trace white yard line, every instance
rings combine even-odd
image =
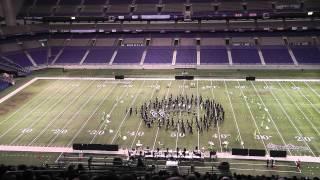
[[[111,109],[107,114],[109,114],[111,117],[111,115],[114,110],[116,106],[117,108],[117,106],[119,102],[127,91],[128,89],[128,85],[126,88],[121,94],[118,100],[116,100],[116,101],[113,105]],[[97,138],[98,133],[94,134],[94,135],[90,141],[89,145],[90,144],[92,144],[95,140],[96,136]],[[101,130],[104,125],[104,123],[101,123],[100,127],[99,125],[98,131],[102,131]],[[103,128],[103,132],[105,130],[106,126]]]
[[[19,120],[11,126],[6,131],[0,135],[0,139],[4,136],[14,128],[18,125],[20,125],[20,123],[24,120],[31,114],[35,111],[45,103],[52,97],[50,96],[48,96],[35,107],[25,115]],[[54,93],[51,93],[54,95],[60,91],[63,87],[62,85],[61,87],[57,89]]]
[[[314,131],[319,135],[317,136],[320,136],[320,132],[319,131],[316,127],[311,121],[300,107],[296,104],[294,99],[293,99],[291,95],[288,94],[288,93],[283,87],[280,83],[278,83],[280,86],[283,92],[285,92],[285,93],[289,98],[295,106],[301,113],[308,122],[312,127]],[[301,94],[301,93],[299,90],[300,94]]]
[[[80,128],[69,142],[67,145],[67,147],[69,147],[80,133],[89,121],[100,108],[101,106],[110,95],[116,86],[115,84],[109,91],[110,92],[106,91],[108,92],[106,96],[105,94],[103,98],[98,105],[87,119]]]
[[[254,123],[259,135],[261,135],[261,133],[256,121],[256,120],[252,112],[250,105],[248,104],[247,99],[246,99],[244,94],[242,88],[239,88],[240,89],[242,96],[245,101],[247,107],[250,113],[252,119]],[[266,151],[267,155],[269,154],[269,153],[266,146],[264,139],[262,139],[262,142]],[[241,86],[240,82],[238,80],[238,83],[239,87]]]
[[[304,83],[317,95],[320,99],[320,94],[316,91],[309,85],[307,81],[304,81]]]
[[[101,90],[101,88],[96,90],[95,90],[94,94],[93,92],[92,94],[80,107],[77,112],[73,114],[73,115],[64,125],[61,129],[65,129],[78,115],[83,109],[85,106],[86,108],[86,106],[99,91],[100,90]],[[60,134],[56,134],[50,141],[48,145],[47,146],[47,147],[52,145],[53,142],[57,139]],[[87,88],[92,87],[90,86],[94,83],[92,81]]]
[[[218,135],[220,150],[220,152],[223,152],[221,138],[220,129],[219,125],[219,121],[217,121],[217,125]],[[212,97],[214,100],[215,96],[213,92],[213,85],[212,81],[210,81],[211,85],[211,91]]]
[[[69,89],[66,93],[63,93],[65,94],[61,97],[59,97],[59,99],[55,101],[55,103],[48,108],[47,107],[46,111],[41,114],[37,119],[32,121],[32,123],[25,128],[23,129],[32,129],[32,128],[35,124],[40,122],[45,115],[46,115],[63,100],[64,100],[65,97],[71,93],[74,88]],[[13,139],[9,145],[11,145],[15,143],[24,135],[26,134],[20,133],[14,140]]]
[[[179,148],[178,147],[179,132],[179,124],[177,124],[177,128],[176,139],[176,144],[175,149]],[[185,85],[185,81],[187,80],[183,80],[183,84],[182,95],[184,95]],[[179,112],[180,110],[179,114],[179,118],[177,119],[180,119],[182,113],[180,107],[179,108]]]
[[[140,120],[140,122],[137,130],[136,131],[134,138],[131,144],[130,148],[131,150],[133,146],[136,139],[137,135],[140,130],[143,120],[144,121],[141,117]],[[150,98],[151,100],[154,95],[156,88],[153,88],[153,90]],[[156,87],[158,83],[158,82],[157,80],[156,83]],[[152,84],[153,86],[153,83]]]
[[[68,109],[72,104],[73,106],[73,104],[90,86],[88,86],[88,87],[81,91],[80,94],[79,94],[74,98],[72,100],[69,104],[65,106],[63,110],[56,116],[51,120],[49,124],[44,128],[42,130],[28,145],[29,146],[31,145],[38,140],[38,138],[42,136],[48,129],[52,124],[56,122],[56,120],[58,120],[63,113],[68,110]]]
[[[117,136],[117,135],[121,128],[129,113],[129,111],[128,111],[123,119],[120,124],[111,142],[111,144],[112,144]],[[143,81],[143,82],[139,88],[139,91],[140,92],[136,93],[135,97],[131,103],[130,106],[132,106],[141,92],[142,90],[142,88],[145,83],[145,81]]]
[[[280,106],[280,107],[284,113],[291,124],[297,132],[299,136],[303,137],[303,135],[293,122],[290,116],[288,115],[283,106],[280,102],[278,98],[274,95],[273,91],[271,90],[266,82],[264,82],[266,86],[267,86],[273,97],[277,102]],[[311,153],[315,158],[316,156],[312,150],[307,142],[303,139],[303,141],[305,144],[309,149]]]
[[[63,80],[114,80],[114,78],[102,78],[84,77],[38,77],[35,79],[50,79],[54,80],[58,79]],[[256,79],[256,81],[268,81],[273,82],[282,81],[305,82],[303,81],[309,82],[320,82],[320,79]],[[233,78],[234,79],[215,78],[203,78],[195,77],[195,80],[209,81],[213,80],[214,81],[246,81],[245,79]],[[173,77],[165,78],[152,77],[148,78],[125,78],[125,80],[140,80],[144,81],[165,80],[175,80],[175,78]]]
[[[5,101],[18,93],[24,89],[28,86],[35,82],[35,81],[38,79],[34,78],[33,79],[29,81],[23,85],[7,95],[0,99],[0,104],[4,102]]]
[[[240,130],[238,125],[236,117],[233,106],[231,100],[228,89],[226,82],[224,81],[226,93],[227,93],[227,97],[228,97],[232,112],[234,121],[236,125],[238,133],[240,139],[240,143],[242,147],[243,148],[244,148],[244,144],[241,143],[244,142],[241,136]]]
[[[257,169],[250,169],[236,168],[229,168],[233,170],[249,171],[255,171],[266,172],[270,172],[285,173],[293,173],[300,174],[303,172],[299,171],[298,172],[296,171],[289,171],[275,170],[263,170],[259,169],[261,170]]]
[[[315,106],[309,99],[310,98],[308,98],[303,94],[305,93],[303,93],[299,90],[298,89],[299,94],[305,98],[314,109],[316,111],[317,111],[318,114],[320,114],[320,112],[318,108],[316,107]],[[292,81],[291,84],[295,87],[297,87]]]
[[[199,121],[200,117],[200,111],[199,96],[199,92],[198,83],[198,79],[197,82],[197,116]],[[198,130],[197,135],[197,145],[199,149],[200,147],[200,133]]]
[[[7,121],[13,116],[25,107],[29,106],[29,104],[31,104],[35,98],[39,97],[44,94],[48,92],[45,92],[52,87],[56,85],[55,84],[51,84],[51,85],[47,87],[38,94],[29,100],[27,103],[20,107],[15,111],[8,117],[4,120],[0,122],[0,125],[6,122]]]
[[[152,150],[154,151],[155,146],[156,142],[156,141],[158,137],[159,129],[161,128],[158,127],[157,129],[156,136],[155,136],[153,145]],[[166,94],[165,99],[167,99],[169,94],[169,90],[171,89],[172,81],[170,81],[170,85],[167,89],[167,90]]]
[[[283,144],[287,147],[287,144],[284,139],[283,136],[279,130],[274,120],[269,111],[266,111],[269,117],[277,131],[278,134],[281,139]],[[264,108],[268,109],[261,97],[258,91],[252,81],[251,84],[253,87],[256,93],[256,94],[259,98],[261,103],[263,104]],[[292,154],[292,153],[290,149],[288,147],[287,150],[288,151],[291,156]]]

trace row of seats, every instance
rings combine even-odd
[[[184,65],[197,64],[197,55],[199,54],[200,58],[200,64],[229,64],[228,51],[228,46],[198,46],[199,52],[197,53],[197,46],[182,46],[178,47],[170,46],[155,46],[143,47],[145,46],[132,47],[122,46],[118,47],[114,46],[98,47],[84,47],[74,46],[62,47],[56,46],[50,48],[51,55],[48,59],[48,48],[43,48],[29,49],[25,52],[12,52],[1,54],[4,56],[18,64],[24,67],[34,66],[30,58],[38,65],[55,64],[78,64],[82,61],[83,64],[109,64],[112,60],[112,64],[140,64],[145,51],[145,54],[143,64],[172,64],[175,50],[176,50],[176,57],[175,64]],[[270,46],[230,46],[229,48],[233,64],[263,64],[258,52],[260,48],[265,63],[268,65],[275,64],[293,64],[294,62],[286,46],[268,45]],[[289,46],[299,64],[320,64],[320,54],[319,47],[307,45],[308,46]]]
[[[273,1],[269,0],[247,1],[224,1],[202,0],[161,0],[163,1],[155,0],[146,1],[148,0],[97,0],[27,0],[24,4],[22,10],[21,8],[20,16],[78,16],[85,16],[126,15],[160,14],[181,15],[187,10],[191,12],[194,16],[204,16],[213,15],[217,13],[240,12],[270,12],[277,11],[281,12],[286,11],[309,11],[319,9],[320,5],[319,1],[315,0],[304,0],[306,1],[293,0],[289,2],[285,2],[280,0]]]

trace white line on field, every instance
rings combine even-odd
[[[261,170],[257,169],[249,169],[235,168],[231,168],[229,169],[235,170],[250,171],[257,171],[266,172],[270,172],[285,173],[294,173],[301,174],[301,172],[300,171],[296,172],[298,171],[287,171],[273,170],[263,170],[259,169]]]
[[[317,95],[320,99],[320,94],[311,87],[308,83],[309,82],[304,81],[304,83]]]
[[[140,117],[140,122],[137,130],[136,131],[134,138],[131,144],[130,148],[131,150],[133,146],[136,139],[137,135],[140,130],[140,128],[142,124],[143,121],[145,121],[141,118]],[[154,95],[156,88],[153,88],[153,90],[150,98],[151,100]],[[156,86],[154,87],[157,87],[158,81],[156,81]],[[148,105],[150,103],[149,101]],[[153,83],[152,84],[153,86]]]
[[[46,127],[42,129],[42,131],[27,145],[29,146],[38,140],[38,138],[40,138],[43,134],[44,133],[45,133],[52,124],[55,123],[58,118],[60,118],[61,115],[66,111],[67,111],[70,106],[73,105],[73,104],[85,91],[89,86],[86,88],[82,91],[81,91],[79,95],[78,95],[74,98],[72,100],[68,105],[64,107],[64,108],[58,115],[54,117]]]
[[[223,152],[221,138],[220,129],[219,125],[219,121],[217,121],[217,125],[218,135],[220,150],[220,152]],[[213,83],[214,82],[210,81],[211,85],[211,91],[212,97],[214,100],[215,96],[213,92]]]
[[[45,110],[37,119],[32,121],[32,123],[25,128],[23,129],[32,129],[33,126],[37,123],[42,120],[42,118],[46,115],[63,100],[64,100],[65,97],[71,93],[74,88],[70,88],[65,94],[64,92],[64,95],[57,100],[54,99],[54,101],[55,101],[53,105],[49,105],[51,106]],[[11,145],[17,142],[21,137],[21,136],[25,135],[24,133],[20,133],[10,144]]]
[[[69,80],[67,79],[74,80],[114,80],[114,78],[105,78],[81,77],[38,77],[35,79],[52,79]],[[256,81],[268,81],[272,82],[283,81],[288,81],[301,82],[305,81],[310,82],[320,82],[320,79],[256,79]],[[212,81],[210,80],[217,81],[247,81],[244,79],[239,79],[232,78],[234,79],[216,78],[201,78],[195,77],[195,80]],[[151,77],[153,78],[127,78],[124,80],[140,80],[145,81],[152,80],[150,81],[159,80],[174,80],[176,79],[174,77],[164,78]]]
[[[156,136],[155,136],[153,145],[152,150],[154,151],[156,141],[158,137],[159,129],[161,128],[158,127],[157,129]],[[168,99],[169,91],[171,89],[172,81],[170,81],[170,85],[167,89],[167,90],[166,94],[165,99]]]
[[[269,117],[277,131],[277,132],[281,139],[283,144],[285,145],[285,147],[288,147],[286,142],[285,141],[282,134],[281,133],[278,128],[278,127],[275,122],[269,111],[270,110],[266,111]],[[251,84],[253,87],[257,96],[259,97],[261,103],[263,104],[264,108],[268,109],[261,97],[258,91],[252,81]],[[291,156],[292,154],[292,153],[290,149],[288,148],[287,148],[287,152],[288,151]]]
[[[52,82],[52,84],[43,90],[38,94],[28,101],[27,103],[20,107],[8,117],[4,120],[0,122],[0,125],[6,122],[7,121],[13,116],[25,107],[28,107],[33,101],[31,100],[33,100],[38,97],[39,97],[43,94],[47,93],[49,92],[45,92],[56,84],[53,84]]]
[[[280,86],[283,92],[285,92],[285,93],[289,98],[295,106],[301,113],[308,122],[312,127],[314,131],[318,134],[319,137],[320,135],[319,131],[316,127],[306,115],[302,109],[296,104],[294,99],[293,99],[291,95],[288,94],[288,93],[283,87],[280,83],[278,83]],[[299,89],[300,95],[301,93]],[[303,96],[305,97],[304,94]]]
[[[305,98],[314,109],[316,111],[317,111],[318,114],[320,114],[320,112],[318,108],[316,107],[315,106],[309,99],[310,98],[308,98],[303,94],[305,93],[303,93],[299,90],[298,89],[299,94]],[[294,87],[298,87],[292,82],[291,82]]]
[[[80,107],[76,113],[74,113],[72,117],[66,122],[62,128],[63,129],[65,129],[78,115],[83,109],[85,106],[86,108],[86,106],[98,92],[98,91],[102,89],[101,87],[100,89],[96,89],[94,93],[92,93],[92,94]],[[51,140],[47,146],[51,146],[53,142],[57,139],[60,134],[56,134]],[[92,84],[94,82],[91,82],[87,88],[89,88]]]
[[[241,142],[243,142],[240,131],[237,121],[235,113],[233,107],[229,93],[227,85],[225,81],[224,81],[226,93],[227,93],[227,97],[228,97],[231,108],[233,114],[233,118],[237,128],[239,139],[240,137],[240,143],[242,146],[243,149],[244,147],[244,143]]]
[[[240,90],[241,93],[243,98],[245,101],[245,103],[250,113],[252,119],[254,123],[259,135],[261,135],[261,133],[256,121],[256,120],[251,110],[251,109],[250,105],[249,105],[247,100],[243,92],[242,88],[239,88]],[[267,155],[270,153],[268,152],[267,149],[264,139],[262,139],[262,142],[266,151]],[[242,86],[241,85],[239,81],[238,82],[239,87]]]
[[[127,91],[128,90],[128,86],[126,86],[126,88],[120,96],[118,100],[116,100],[116,101],[113,105],[111,109],[107,114],[109,114],[111,117],[112,112],[114,111],[115,107],[117,107],[118,104],[121,100],[123,96]],[[103,123],[101,123],[100,127],[99,125],[98,131],[101,131],[102,128],[104,126],[103,130],[103,132],[106,128],[107,127],[103,125],[105,124]],[[96,136],[97,138],[98,133],[96,133],[92,138],[89,144],[92,144],[95,140]]]
[[[277,102],[280,106],[280,107],[284,113],[291,124],[295,129],[299,135],[300,136],[302,137],[303,135],[293,122],[290,116],[288,115],[283,106],[280,102],[278,98],[274,95],[273,91],[271,90],[266,82],[264,82],[266,86],[267,86],[273,97]],[[305,143],[305,144],[309,149],[309,150],[314,157],[316,157],[316,156],[312,150],[309,145],[305,140],[306,139],[302,138],[304,143]]]
[[[177,127],[176,140],[176,144],[175,149],[179,148],[178,147],[178,143],[179,133],[179,125],[177,122]],[[185,85],[185,80],[183,80],[183,84],[182,95],[184,95]],[[181,111],[180,106],[179,109],[180,112],[179,113],[179,118],[178,119],[182,118],[181,117],[182,112]]]
[[[69,142],[67,145],[69,147],[80,133],[89,121],[100,108],[101,106],[109,96],[112,93],[113,89],[117,86],[115,85],[108,91],[110,92],[106,91],[108,92],[106,96],[105,94],[103,98],[98,105],[87,119],[80,128]]]
[[[8,99],[15,95],[19,92],[26,88],[28,86],[35,82],[35,81],[38,79],[34,78],[33,79],[29,81],[23,85],[7,95],[0,99],[0,104],[7,100]]]
[[[117,135],[123,124],[129,113],[129,111],[128,111],[120,124],[111,142],[111,144],[112,144],[117,136]],[[132,106],[136,100],[138,96],[142,90],[142,88],[145,83],[145,81],[143,81],[143,82],[139,88],[139,92],[137,93],[136,93],[135,97],[131,103],[130,106]]]
[[[0,139],[10,131],[18,125],[20,125],[20,121],[21,122],[26,119],[26,118],[40,107],[41,107],[42,103],[43,104],[51,98],[51,96],[48,96],[35,107],[25,115],[19,120],[3,133],[0,137]],[[61,86],[61,87],[57,89],[54,93],[51,93],[54,95],[60,91],[61,88],[62,90],[63,86]]]

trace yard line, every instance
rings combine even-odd
[[[87,99],[78,110],[76,113],[74,113],[72,117],[66,122],[62,128],[63,129],[65,129],[74,119],[83,109],[88,103],[89,102],[91,101],[94,96],[95,98],[95,96],[98,92],[98,91],[102,89],[101,87],[99,90],[99,88],[90,96],[91,97]],[[60,134],[56,134],[51,140],[47,146],[47,147],[52,145],[52,144],[56,139],[59,135]],[[89,87],[91,86],[93,82],[91,82],[89,86]]]
[[[200,118],[200,108],[199,105],[200,107],[199,100],[199,92],[198,83],[198,79],[197,82],[197,116],[199,120]],[[199,149],[200,147],[200,133],[198,130],[197,134],[198,138],[197,136],[197,143]]]
[[[278,81],[278,85],[279,84],[281,88],[293,103],[295,106],[301,113],[308,122],[312,127],[315,132],[316,130],[316,132],[320,137],[320,134],[318,130],[315,126],[306,115],[302,109],[296,104],[294,100],[283,87]]]
[[[127,117],[129,113],[129,112],[128,110],[125,116],[119,126],[119,127],[116,132],[111,142],[111,144],[112,144],[117,136],[117,135],[119,131],[122,126],[122,125]],[[145,82],[144,80],[139,89],[139,91],[136,95],[132,102],[131,102],[130,106],[132,106],[136,100],[138,96],[142,90],[142,88],[145,83]]]
[[[7,121],[13,116],[17,113],[22,109],[25,107],[29,106],[29,105],[32,101],[33,100],[38,97],[42,95],[43,94],[47,93],[46,91],[56,85],[53,83],[52,84],[43,90],[38,94],[29,100],[27,103],[20,107],[8,117],[4,120],[0,122],[0,125],[6,122]]]
[[[73,137],[69,142],[67,145],[67,147],[71,145],[75,139],[80,133],[89,121],[98,110],[105,101],[110,95],[113,91],[113,89],[117,86],[115,85],[110,89],[112,90],[109,90],[108,94],[103,97],[105,98],[103,98],[95,109],[83,124]]]
[[[175,149],[179,148],[177,147],[178,145],[179,131],[179,124],[177,124],[177,128],[176,139],[176,144]],[[185,86],[185,80],[183,80],[183,84],[182,95],[184,94]],[[179,114],[179,120],[181,116],[181,110],[179,106],[180,113]]]
[[[228,97],[231,108],[233,114],[233,118],[235,122],[237,129],[240,140],[240,142],[242,146],[243,149],[244,147],[244,143],[242,143],[243,141],[241,136],[240,129],[239,129],[235,114],[232,103],[231,104],[231,100],[228,89],[226,82],[227,81],[224,81],[225,87],[226,92],[228,96],[226,97]]]
[[[307,81],[304,81],[304,83],[317,95],[320,99],[320,94],[316,91],[309,85]]]
[[[223,152],[222,147],[221,136],[220,132],[219,121],[217,121],[217,125],[218,135],[220,150],[220,152]],[[212,98],[214,99],[215,96],[213,92],[213,87],[212,89],[213,85],[212,80],[210,81],[211,83],[211,90]]]
[[[118,104],[121,99],[122,99],[123,95],[127,92],[128,88],[128,86],[126,86],[126,88],[120,96],[118,100],[116,100],[116,103],[114,103],[111,109],[108,113],[110,115],[111,115],[113,111]],[[92,144],[93,143],[95,139],[98,134],[97,132],[92,138],[89,144]],[[102,128],[104,124],[102,122],[98,129],[99,132]],[[106,126],[102,129],[105,130]]]
[[[56,101],[55,102],[55,103],[48,108],[47,107],[46,111],[41,114],[41,116],[40,116],[35,120],[33,120],[31,124],[26,127],[26,128],[30,129],[37,123],[42,120],[42,118],[46,115],[63,100],[64,100],[65,97],[71,93],[74,88],[72,88],[68,90],[67,93],[66,93]],[[24,134],[25,133],[20,133],[14,140],[13,139],[9,145],[11,145],[17,142]]]
[[[318,108],[316,107],[315,106],[304,94],[305,93],[303,93],[299,90],[298,89],[299,94],[303,96],[310,104],[320,115],[320,112]],[[291,83],[293,85],[295,86],[293,87],[297,87],[292,81]]]
[[[140,120],[140,122],[138,128],[135,134],[135,136],[131,144],[130,150],[131,149],[132,149],[134,143],[138,133],[140,129],[141,125],[143,121],[142,117]],[[157,88],[154,88],[150,98],[151,100],[153,96],[156,89]],[[157,87],[158,82],[157,80],[156,85]],[[148,105],[150,103],[149,101]],[[153,86],[153,83],[152,84]]]
[[[152,151],[154,151],[155,145],[158,135],[159,129],[160,129],[158,126],[157,130],[156,135],[154,139],[153,148],[152,146]],[[169,90],[171,89],[172,81],[170,81],[170,85],[168,89],[167,87],[167,91],[166,94],[165,99],[167,99],[169,94]]]
[[[66,106],[65,107],[56,117],[52,119],[50,123],[48,124],[47,125],[32,141],[28,144],[28,146],[32,145],[35,141],[37,141],[39,137],[41,137],[54,122],[56,122],[57,119],[72,105],[73,105],[74,102],[90,87],[90,85],[88,86],[83,90],[74,98],[73,99],[70,103]]]
[[[277,132],[281,139],[283,144],[287,147],[287,144],[284,139],[283,136],[279,130],[277,126],[274,121],[274,120],[269,111],[266,111],[269,117],[277,131]],[[268,108],[267,107],[261,97],[258,91],[252,81],[251,84],[253,87],[260,100],[261,103],[263,104],[264,108]],[[291,150],[288,147],[287,149],[288,151],[291,156],[292,156]]]
[[[254,122],[254,123],[259,135],[261,135],[261,133],[257,124],[255,117],[254,117],[252,112],[251,109],[250,105],[248,103],[247,99],[246,99],[242,89],[243,88],[239,88],[242,95],[245,101],[247,107],[250,113],[251,117]],[[262,139],[263,144],[266,151],[267,155],[269,154],[267,150],[267,149],[264,139]],[[241,85],[239,81],[237,81],[239,86],[240,87]]]
[[[13,125],[8,129],[1,135],[0,134],[0,139],[4,136],[10,131],[18,125],[20,124],[20,122],[27,118],[27,117],[35,111],[50,98],[51,98],[51,96],[47,96],[46,98],[35,107],[19,120]],[[59,92],[63,87],[62,85],[61,87],[56,90],[53,94],[55,94]]]
[[[267,86],[273,97],[277,102],[280,106],[280,107],[284,113],[291,124],[295,129],[299,135],[300,136],[302,137],[303,134],[300,131],[295,125],[290,117],[285,110],[283,106],[278,99],[271,90],[266,82],[263,83]],[[306,141],[303,138],[303,141],[305,144],[309,149],[311,153],[315,158],[316,156]]]

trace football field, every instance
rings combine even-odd
[[[146,79],[125,80],[65,78],[59,79],[52,78],[37,80],[0,104],[0,145],[17,146],[72,147],[72,143],[117,144],[123,148],[135,148],[138,144],[151,149],[165,149],[186,148],[192,151],[196,146],[202,149],[206,149],[210,146],[218,152],[224,152],[236,148],[287,150],[288,155],[297,156],[311,156],[319,159],[320,148],[320,81],[297,81],[266,80],[253,81],[213,79],[194,80]],[[167,99],[171,96],[186,96],[202,97],[206,99],[211,99],[221,104],[225,112],[225,120],[201,132],[195,129],[193,133],[182,133],[177,129],[160,127],[156,124],[147,127],[140,115],[139,109],[144,103],[148,104],[156,99]],[[194,109],[194,116],[199,116],[204,110],[202,105],[199,103]],[[176,119],[187,119],[191,117],[179,114]],[[129,113],[129,108],[133,108],[133,114]],[[168,112],[168,117],[175,116]],[[138,109],[137,114],[134,109]]]

